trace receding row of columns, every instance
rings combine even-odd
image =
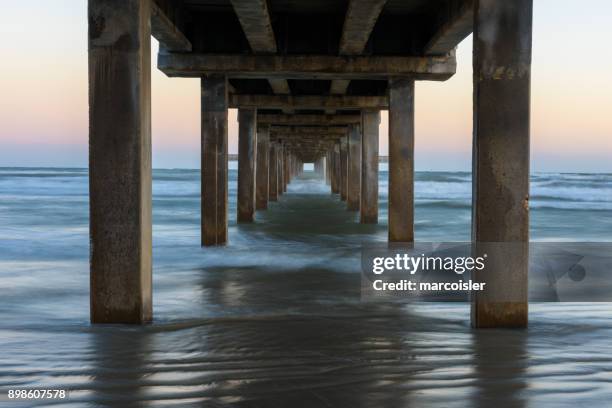
[[[91,320],[95,323],[143,323],[152,319],[151,273],[152,269],[152,208],[150,31],[151,1],[127,0],[109,6],[104,0],[89,0],[89,25],[90,157]],[[524,327],[527,323],[527,272],[529,229],[529,145],[532,0],[474,0],[474,111],[472,241],[477,242],[519,243],[515,256],[487,271],[487,294],[475,293],[472,304],[472,322],[475,327]],[[202,245],[221,245],[227,242],[228,196],[228,81],[224,75],[202,76],[201,98],[202,164]],[[263,209],[285,191],[292,177],[299,172],[299,161],[286,144],[272,139],[269,130],[257,127],[257,116],[255,108],[240,110],[239,221],[252,221],[255,209]],[[346,199],[349,209],[355,210],[359,201],[361,223],[378,222],[378,132],[380,112],[362,111],[362,123],[350,129],[348,138],[334,145],[325,157],[326,178],[334,192]],[[410,80],[391,80],[389,90],[390,109],[389,140],[389,241],[413,242],[414,236],[414,82]]]
[[[341,200],[346,202],[348,211],[360,211],[360,222],[366,224],[374,224],[378,222],[378,217],[379,139],[380,111],[362,111],[360,124],[353,124],[348,127],[347,135],[337,140],[332,149],[329,150],[323,161],[325,170],[325,180],[331,187],[332,194],[339,194]]]
[[[287,187],[291,180],[302,171],[303,163],[281,140],[271,140],[270,125],[257,125],[257,108],[243,108],[238,110],[239,136],[238,169],[237,222],[242,223],[254,222],[255,218],[255,210],[267,210],[269,201],[277,201],[279,196],[287,191]],[[217,245],[227,243],[218,241],[212,244]],[[206,228],[205,223],[201,227]]]

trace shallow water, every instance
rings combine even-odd
[[[161,170],[154,172],[154,324],[142,327],[89,326],[87,172],[73,169],[0,169],[0,388],[70,388],[70,399],[56,403],[69,406],[123,406],[374,407],[440,406],[449,407],[553,407],[571,405],[606,406],[612,395],[612,304],[559,303],[531,305],[529,330],[470,330],[468,305],[409,303],[400,299],[392,302],[363,302],[360,298],[360,245],[386,241],[386,171],[381,171],[380,226],[363,226],[321,182],[307,176],[293,182],[284,196],[267,211],[258,213],[255,225],[235,224],[235,163],[230,173],[230,245],[223,248],[199,248],[199,171]],[[532,239],[552,241],[612,241],[612,175],[566,174],[538,174],[532,177]],[[469,173],[418,173],[416,181],[416,235],[422,241],[469,240],[471,186]]]

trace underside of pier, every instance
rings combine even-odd
[[[157,67],[168,76],[201,78],[202,246],[225,245],[228,241],[228,108],[239,109],[238,222],[251,222],[287,189],[287,184],[302,172],[304,163],[315,163],[315,171],[326,179],[351,211],[359,211],[362,224],[378,223],[378,158],[380,110],[389,110],[389,242],[408,243],[414,242],[414,142],[415,80],[444,81],[456,74],[455,47],[470,34],[474,33],[473,241],[478,242],[528,242],[529,106],[533,0],[126,0],[89,0],[90,161],[91,233],[91,317],[93,323],[140,323],[152,320],[151,293],[151,61],[150,40],[153,35],[160,43]],[[474,296],[471,321],[475,327],[522,327],[527,325],[527,265],[525,248],[516,260],[500,266],[485,280],[494,289],[485,296]],[[501,302],[509,298],[525,301]]]

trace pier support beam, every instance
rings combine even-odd
[[[263,210],[267,209],[269,194],[269,156],[270,152],[269,141],[269,135],[270,125],[259,125],[257,135],[256,168],[256,210]]]
[[[376,224],[378,221],[378,172],[379,136],[380,112],[377,110],[373,111],[367,110],[362,112],[362,165],[361,188],[361,194],[360,217],[361,223],[368,224]]]
[[[340,141],[340,196],[342,201],[347,201],[348,176],[348,142],[347,137],[342,137]]]
[[[228,96],[227,80],[225,76],[217,75],[208,75],[201,78],[201,100],[202,164],[201,168],[202,196],[201,204],[202,208],[202,246],[223,245],[227,243],[227,183],[228,165],[227,148],[228,126],[227,118],[228,114],[227,102]]]
[[[284,153],[284,187],[285,185],[284,190],[287,191],[287,187],[291,180],[291,156],[287,148]]]
[[[328,150],[325,156],[325,162],[324,168],[326,186],[327,185],[331,186],[331,167],[332,169],[331,160],[331,152],[329,151]]]
[[[90,243],[90,314],[92,323],[144,323],[152,320],[152,296],[151,291],[152,255],[151,204],[152,200],[151,157],[151,117],[150,26],[151,4],[150,0],[127,0],[119,2],[104,0],[90,0],[88,9],[89,25],[89,110]]]
[[[331,184],[333,194],[340,194],[340,183],[341,185],[340,176],[340,147],[338,142],[334,144],[332,152],[332,186]]]
[[[326,158],[324,157],[319,157],[314,164],[314,171],[316,175],[322,179],[325,177],[325,162]],[[301,170],[300,173],[301,175]]]
[[[389,242],[414,242],[414,88],[414,80],[390,80],[389,87],[390,108],[389,113],[389,165],[388,236]]]
[[[277,156],[278,158],[278,195],[280,196],[286,191],[285,180],[285,168],[284,164],[285,158],[285,146],[281,143],[279,143],[279,148]]]
[[[270,144],[269,165],[269,201],[277,201],[278,199],[279,186],[278,161],[278,146],[275,142]]]
[[[253,222],[255,210],[255,162],[257,151],[257,137],[256,133],[257,125],[256,120],[257,114],[257,110],[253,108],[241,108],[238,113],[239,131],[238,180],[238,189],[237,222]]]
[[[361,162],[362,158],[361,147],[361,133],[359,125],[352,125],[349,130],[348,163],[348,178],[347,201],[347,209],[350,211],[358,211],[360,207],[361,187]]]
[[[503,261],[488,264],[483,273],[475,275],[477,279],[486,283],[486,292],[474,293],[472,305],[472,325],[477,328],[492,327],[527,327],[528,317],[527,288],[528,281],[529,199],[530,91],[531,51],[532,37],[532,0],[475,0],[474,54],[474,104],[473,201],[472,238],[476,243],[497,243],[495,257],[488,254],[490,260],[499,259]],[[499,243],[505,243],[504,249]]]

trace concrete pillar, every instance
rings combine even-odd
[[[339,176],[340,168],[340,157],[339,159],[340,151],[339,144],[335,142],[331,155],[331,166],[332,164],[331,173],[331,188],[333,194],[340,194],[340,174]]]
[[[316,160],[314,164],[314,171],[317,176],[321,178],[323,178],[324,174],[324,169],[323,158],[320,158]]]
[[[528,281],[529,201],[530,89],[532,30],[532,0],[476,0],[475,9],[474,44],[474,98],[473,199],[472,240],[477,243],[499,243],[489,250],[497,254],[488,253],[487,268],[474,276],[486,284],[487,292],[476,292],[472,298],[472,325],[479,328],[490,327],[527,327],[528,317],[527,288]]]
[[[331,166],[331,153],[332,152],[328,151],[325,156],[324,167],[324,172],[326,184],[331,186],[331,170],[330,172]]]
[[[335,165],[334,156],[334,148],[332,147],[328,152],[328,163],[329,161],[328,172],[329,184],[332,194],[335,193],[335,189],[334,172]]]
[[[390,102],[389,115],[389,189],[388,198],[388,242],[405,242],[410,243],[414,242],[414,88],[414,80],[391,80],[389,84],[389,98]]]
[[[347,201],[348,177],[348,142],[347,137],[342,137],[340,140],[340,196],[342,201]]]
[[[288,149],[285,150],[284,159],[284,170],[285,180],[284,178],[285,186],[285,192],[287,189],[287,187],[291,180],[291,157],[290,153]]]
[[[288,185],[290,181],[290,156],[288,148],[286,148],[285,147],[283,156],[284,176],[284,192],[288,191],[287,190]]]
[[[202,133],[202,246],[223,245],[227,243],[227,79],[220,75],[207,75],[202,77],[202,125],[201,129]]]
[[[227,120],[228,110],[228,90],[226,77],[219,75],[206,75],[201,78],[201,106],[202,174],[201,180],[202,184],[202,246],[223,245],[227,243],[227,176],[228,172],[227,141],[228,124]]]
[[[324,156],[319,159],[319,174],[321,178],[326,180],[326,170],[325,172],[326,164],[326,160],[327,156]]]
[[[358,211],[360,207],[361,185],[361,161],[362,157],[361,148],[361,133],[359,125],[353,125],[349,128],[348,167],[348,177],[347,200],[347,209],[351,211]]]
[[[257,110],[253,108],[241,108],[238,113],[239,131],[238,180],[238,185],[237,222],[253,222],[255,210],[255,165],[257,150],[257,137],[256,133],[257,125]]]
[[[89,131],[90,255],[90,315],[92,323],[143,323],[152,320],[152,295],[151,291],[152,261],[151,204],[152,200],[151,139],[151,96],[150,25],[151,4],[149,0],[128,0],[117,2],[90,0],[88,9],[89,27]]]
[[[269,135],[270,125],[263,125],[258,127],[257,137],[256,166],[256,210],[262,210],[267,209],[269,194],[269,156],[270,152],[269,139]]]
[[[284,147],[280,141],[279,143],[277,156],[278,162],[278,194],[279,198],[285,191],[284,178]]]
[[[279,189],[278,184],[279,177],[278,172],[278,145],[275,143],[270,143],[269,169],[269,201],[278,201],[278,193]]]
[[[297,176],[297,167],[296,165],[297,161],[294,155],[292,153],[290,157],[291,171],[291,176],[290,180],[293,180],[294,177]]]
[[[360,217],[361,223],[368,224],[376,224],[378,221],[378,170],[379,138],[380,111],[362,111],[362,164],[361,187],[361,194]]]

